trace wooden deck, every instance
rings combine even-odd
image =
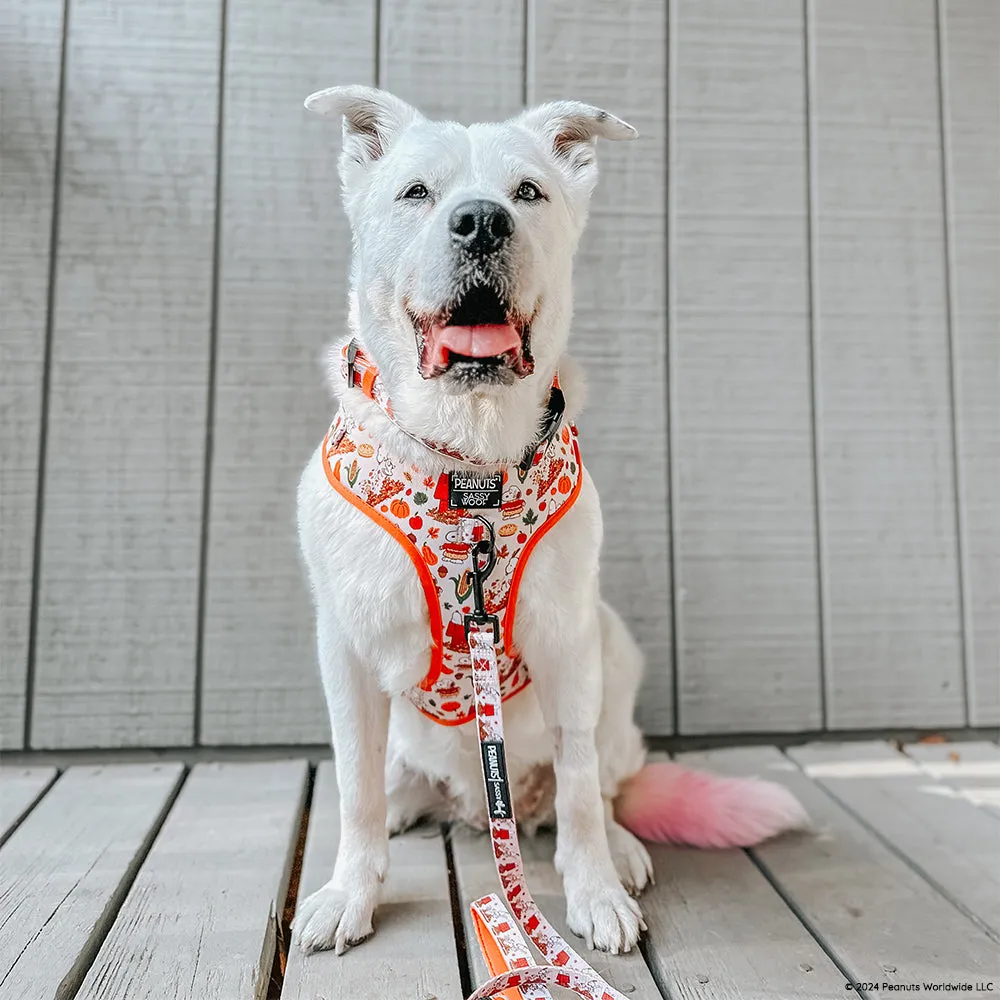
[[[198,764],[188,771],[179,763],[13,768],[0,770],[0,995],[7,1000],[167,1000],[357,1000],[457,1000],[486,977],[478,953],[467,945],[467,901],[498,887],[487,840],[466,830],[421,827],[391,840],[391,869],[373,938],[342,957],[286,952],[287,926],[297,896],[320,887],[331,871],[338,836],[337,791],[332,764],[286,760]],[[816,832],[773,842],[751,852],[652,848],[658,883],[642,897],[649,930],[640,951],[619,957],[592,954],[592,962],[621,992],[640,998],[823,998],[844,996],[849,981],[879,985],[859,993],[873,996],[897,987],[951,984],[964,992],[995,996],[1000,990],[1000,746],[992,743],[914,744],[901,752],[884,743],[818,743],[782,751],[765,745],[682,755],[686,762],[733,774],[765,774],[792,787],[812,814]],[[524,843],[529,884],[545,912],[560,924],[564,908],[550,834]]]

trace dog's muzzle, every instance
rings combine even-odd
[[[458,388],[473,388],[483,385],[505,385],[525,377],[533,372],[533,361],[530,351],[530,319],[520,315],[492,283],[476,282],[466,288],[449,307],[430,317],[410,314],[416,333],[420,373],[425,379],[446,378]],[[502,232],[507,226],[483,209],[478,217],[462,224],[471,246],[484,247],[502,238],[489,228],[498,226]],[[468,204],[481,205],[490,203],[477,202]],[[457,221],[468,218],[463,214]]]

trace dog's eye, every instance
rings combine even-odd
[[[423,183],[418,182],[409,186],[401,195],[402,199],[415,200],[426,200],[429,196],[429,191]]]
[[[527,180],[521,182],[515,194],[515,199],[522,201],[535,201],[544,197],[538,185],[531,181]]]

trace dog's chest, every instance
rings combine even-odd
[[[512,466],[495,470],[497,497],[490,488],[478,491],[467,475],[426,475],[418,467],[396,461],[362,425],[341,412],[335,420],[322,446],[322,461],[330,486],[387,532],[406,551],[420,581],[427,605],[431,652],[428,672],[422,681],[405,694],[425,716],[445,725],[461,725],[475,717],[474,699],[464,620],[474,610],[473,545],[488,524],[494,539],[495,565],[483,585],[484,611],[500,620],[503,638],[499,661],[502,696],[507,699],[524,689],[531,680],[513,639],[513,620],[519,581],[534,545],[577,498],[582,476],[575,426],[564,425],[527,468]],[[499,505],[472,509],[451,506],[457,500],[468,503],[499,501]]]

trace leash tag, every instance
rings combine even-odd
[[[501,472],[489,473],[482,473],[453,470],[449,475],[449,508],[454,509],[470,510],[485,509],[500,509],[502,498],[503,477]]]
[[[483,769],[486,784],[488,812],[491,819],[512,819],[512,812],[503,745],[503,741],[482,741],[481,746]]]

